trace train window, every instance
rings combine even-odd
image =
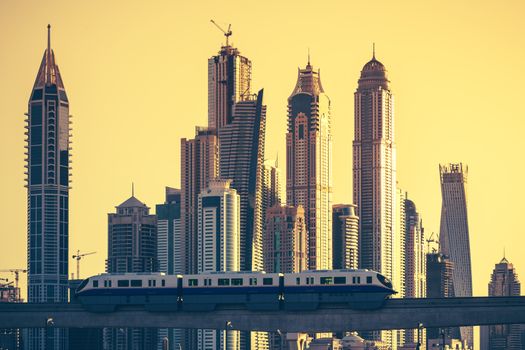
[[[204,285],[207,286],[211,286],[212,284],[212,280],[210,279],[204,279]]]
[[[306,277],[306,284],[312,285],[313,283],[314,285],[314,277]]]
[[[331,277],[321,277],[320,279],[320,283],[324,285],[332,284],[333,282],[333,278]]]
[[[117,282],[118,287],[129,287],[129,280],[118,280],[118,284]]]
[[[142,280],[131,280],[131,287],[142,287]]]
[[[300,285],[300,277],[297,277],[296,280],[296,284],[299,285]]]
[[[106,280],[104,280],[104,287],[107,287],[108,281]]]
[[[367,276],[366,278],[366,282],[367,284],[371,284],[372,282],[372,276]]]
[[[232,285],[237,286],[242,286],[243,284],[243,279],[241,278],[232,278],[231,283]]]
[[[110,279],[108,282],[108,286],[111,287],[112,287],[112,282]]]
[[[223,278],[219,278],[218,281],[218,285],[221,286],[229,286],[230,284],[230,280],[228,279]]]
[[[346,277],[334,277],[334,284],[346,284]]]
[[[256,286],[257,284],[257,278],[250,278],[249,280],[249,284],[252,285]]]
[[[189,279],[188,282],[188,286],[198,286],[198,280],[196,279]]]
[[[152,286],[155,287],[156,287],[156,280],[152,280]]]
[[[263,278],[263,285],[273,285],[273,278]]]
[[[98,284],[98,280],[93,280],[93,286],[94,288],[98,288],[99,282]]]
[[[162,280],[161,281],[161,286],[164,287],[165,287],[166,283],[164,279]]]

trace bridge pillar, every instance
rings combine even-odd
[[[286,339],[288,343],[288,349],[291,350],[305,350],[310,342],[311,340],[307,333],[287,333],[286,335]]]

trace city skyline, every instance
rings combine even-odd
[[[139,197],[144,198],[147,203],[161,203],[160,196],[161,198],[163,186],[171,186],[178,187],[177,175],[177,171],[170,173],[169,176],[170,180],[168,182],[166,178],[161,179],[164,183],[160,186],[156,185],[155,187],[158,194],[159,199],[155,200],[150,199],[155,195],[151,193],[151,189],[153,185],[146,181],[142,180],[138,181],[138,188],[140,188],[140,193]],[[96,236],[102,239],[102,243],[99,249],[99,246],[94,247],[94,249],[99,251],[104,252],[105,239],[104,238],[105,233],[103,229],[101,232],[99,227],[98,230],[95,225],[94,230],[91,225],[86,225],[90,229],[77,226],[75,233],[76,237],[72,237],[72,242],[81,242],[76,240],[82,236],[86,237],[90,237],[90,233],[92,230]],[[129,178],[124,179],[120,179],[121,184],[116,186],[114,192],[109,193],[107,198],[110,198],[111,202],[123,196],[123,194],[128,192],[130,179],[134,178],[133,173],[135,173],[138,168],[134,169],[126,169],[128,174]],[[78,191],[76,188],[75,183],[73,183],[74,189],[73,196],[77,202],[76,206],[79,203],[84,203],[83,206],[90,202],[84,202],[89,199],[89,195],[88,197],[81,195],[82,189],[86,188],[86,183],[82,179],[82,175],[77,175],[73,177],[73,182],[78,177],[80,178],[79,182],[80,182]],[[322,60],[321,56],[317,56],[314,53],[312,61],[318,66],[323,67],[323,79],[327,79],[327,77],[331,75],[325,71],[342,67],[339,65],[335,65],[331,67],[326,60]],[[403,94],[396,88],[400,85],[399,81],[403,80],[403,76],[400,71],[399,73],[396,73],[396,79],[395,90],[397,98],[399,104],[401,100],[405,106],[411,104],[407,95],[408,89]],[[253,54],[248,47],[248,43],[235,40],[242,52],[248,54],[253,61],[256,66],[264,59],[260,56],[260,52],[258,58],[254,51]],[[100,266],[97,267],[96,260],[101,260],[97,257],[92,259],[83,261],[83,270],[87,274],[92,274],[95,272],[101,272]],[[98,207],[99,204],[96,201],[91,204],[97,208],[96,212],[99,213],[93,217],[89,216],[90,221],[93,220],[104,220],[104,213],[108,211],[107,205],[107,199],[101,203],[101,207]],[[481,178],[480,170],[473,170],[472,166],[472,162],[468,158],[461,158],[461,152],[459,152],[458,156],[450,157],[446,156],[444,151],[442,160],[448,161],[463,160],[470,165],[473,176],[478,176]],[[337,152],[344,153],[340,151],[346,151],[347,154],[350,147],[348,141],[345,142],[344,138],[341,138],[336,135],[334,137],[335,142],[334,145],[334,149],[342,148]],[[434,223],[430,228],[430,230],[437,231],[439,226],[435,225],[435,215],[439,216],[439,209],[437,212],[429,211],[424,207],[421,211],[424,216],[427,224],[427,219],[429,216],[434,217],[432,220]],[[76,105],[75,106],[76,102],[72,104],[71,111],[73,115],[81,115],[83,119],[88,118],[99,118],[95,115],[91,116],[87,115],[80,106],[82,105]],[[207,35],[209,42],[213,43],[215,50],[219,45],[219,39],[218,35],[221,33],[213,33],[214,28],[209,26],[208,30]],[[330,85],[323,81],[326,86],[330,86],[329,90],[333,101],[334,108],[340,108],[341,105],[345,103],[343,99],[338,99],[334,97],[334,90],[341,89]],[[82,147],[86,147],[90,144],[94,142],[94,140],[85,139],[83,135],[90,135],[85,131],[78,130],[83,128],[76,128],[80,134],[78,142],[82,151]],[[421,194],[414,190],[412,182],[404,180],[406,181],[402,181],[403,186],[410,191],[410,193],[415,195],[415,200],[419,206]],[[366,62],[363,60],[370,56],[370,50],[366,47],[359,47],[351,45],[352,49],[356,52],[363,52],[361,56],[361,61]],[[339,199],[335,199],[334,202],[348,202],[350,198],[348,195],[350,193],[347,191],[343,191],[337,190],[334,192],[338,193]],[[388,67],[390,72],[393,72],[394,70],[392,65],[386,57],[386,56],[391,55],[386,48],[378,50],[381,52],[381,57],[385,57],[383,60]],[[57,51],[60,57],[61,67],[65,64],[72,65],[64,60],[63,56],[67,55],[67,46],[64,44],[62,44],[61,49]],[[264,78],[260,83],[254,84],[258,87],[263,86],[267,87],[266,88],[265,92],[272,90],[268,85],[272,79],[278,79],[278,77],[273,78],[270,76]],[[274,120],[279,119],[281,124],[286,116],[282,113],[273,112],[268,114],[268,119]],[[133,153],[128,147],[132,148],[134,146],[127,143],[122,146],[123,147],[117,155],[124,156],[128,153]],[[156,149],[155,153],[156,152],[164,153],[164,157],[170,154],[170,153],[178,151],[176,146],[168,150],[164,151],[165,148],[160,147]],[[283,132],[277,132],[268,140],[267,145],[272,145],[272,140],[276,139],[277,142],[283,142],[278,140],[281,138],[282,139]],[[80,245],[70,244],[72,251],[78,247],[86,251],[92,247],[86,241],[84,245]],[[294,59],[296,66],[301,65],[304,60],[305,51],[302,56],[298,54]],[[269,107],[273,109],[277,109],[277,106],[281,106],[280,110],[283,110],[282,106],[284,103],[282,98],[279,99],[280,103],[279,104],[273,103],[268,102]],[[123,168],[117,159],[115,166],[118,169],[115,174],[116,178],[122,177],[121,169]],[[157,168],[151,168],[148,172],[149,175],[140,175],[141,171],[137,171],[140,173],[137,177],[145,176],[144,178],[148,177],[153,178],[157,171],[151,171]],[[86,164],[85,157],[84,159],[74,151],[75,156],[75,160],[82,164]],[[351,114],[346,113],[342,115],[339,113],[334,113],[335,118],[351,118]],[[351,74],[355,73],[352,71],[358,71],[360,66],[353,64],[350,66],[349,64],[348,70],[352,72]],[[192,124],[205,125],[202,121],[193,120],[193,118],[189,118],[184,116]],[[1,263],[6,267],[20,267],[18,266],[12,266],[11,261],[15,261],[14,259],[12,260],[7,260]],[[437,177],[436,173],[437,161],[430,171],[432,177],[435,178]],[[76,101],[80,98],[83,98],[79,92],[75,92],[72,98],[72,101]],[[288,86],[293,83],[293,79],[291,80],[283,78],[282,84]],[[68,76],[67,83],[77,85],[78,83],[68,82],[72,79],[70,77],[72,72],[71,67],[67,74]],[[194,65],[198,66],[197,69],[205,71],[205,61],[204,64],[200,63]],[[32,31],[31,34],[36,37],[41,33],[41,29],[37,31]],[[184,136],[182,135],[173,136],[175,143],[173,139],[172,141],[175,145],[179,144],[177,143],[178,136]],[[404,115],[400,115],[399,109],[397,112],[397,120],[404,118]],[[217,50],[211,51],[200,58],[210,57],[208,56]],[[439,204],[439,195],[434,196],[433,200]],[[246,33],[251,31],[250,27],[246,26],[243,29]],[[344,158],[334,156],[334,161],[340,161]],[[37,48],[41,49],[42,45],[42,39],[36,42],[38,42],[40,46],[37,45]],[[399,142],[400,137],[398,132],[396,140],[398,143],[398,148],[400,147]],[[437,185],[434,192],[439,194],[439,185]],[[411,59],[408,54],[404,56],[407,61]],[[509,255],[517,255],[517,252],[509,252]],[[18,178],[22,177],[20,176],[20,169],[17,169]],[[31,71],[32,66],[29,65],[25,68]],[[174,163],[176,164],[177,157],[173,155]],[[347,77],[348,81],[353,82],[352,77]],[[513,243],[509,239],[509,242],[505,245],[509,246]],[[263,76],[258,70],[257,77]],[[156,129],[162,129],[161,125],[157,125]],[[200,103],[205,105],[205,99],[200,99],[203,101]],[[396,127],[396,131],[400,129],[399,123]],[[77,217],[79,210],[77,206],[77,213],[73,215]],[[398,164],[398,169],[402,169],[402,166]],[[113,176],[111,175],[106,175],[107,179]],[[67,30],[63,26],[61,29],[62,31]],[[191,131],[187,133],[185,132],[186,135],[191,135]],[[14,187],[13,182],[10,182],[10,186]],[[40,27],[45,27],[45,21]],[[476,234],[476,238],[480,237],[480,234]],[[484,273],[483,278],[488,273],[486,272],[482,272]],[[115,86],[119,86],[122,84],[120,82]],[[71,221],[73,222],[76,220],[72,217]],[[476,267],[476,261],[472,264]],[[172,114],[176,117],[176,112]],[[116,128],[114,132],[119,132]],[[104,137],[102,137],[101,141],[104,141]],[[78,140],[74,138],[74,143]],[[407,153],[407,148],[403,152]],[[14,248],[9,250],[19,250]],[[149,146],[145,145],[147,148],[151,148]],[[269,154],[275,154],[270,151]],[[79,223],[75,223],[75,225],[79,225]],[[476,230],[472,229],[472,233]],[[288,69],[293,68],[288,66]],[[149,166],[144,166],[145,169]],[[411,168],[407,168],[406,172],[407,171]],[[27,81],[26,83],[26,90],[27,88]],[[350,91],[353,92],[352,87]],[[270,146],[275,148],[277,146]],[[476,288],[476,281],[474,284]],[[147,165],[151,164],[146,162]],[[28,56],[32,56],[29,53]],[[112,151],[107,153],[113,153]],[[341,178],[341,175],[337,176]],[[434,179],[433,182],[437,182]],[[13,197],[7,197],[11,199]],[[89,210],[88,213],[92,213]],[[236,39],[235,35],[233,38]],[[353,86],[352,82],[350,85]],[[103,256],[102,252],[100,255]],[[240,30],[236,32],[237,34]],[[487,235],[489,233],[484,233]],[[519,262],[518,260],[516,266]],[[117,191],[120,189],[120,192]],[[194,56],[198,56],[197,54]],[[115,119],[119,120],[118,118]],[[112,143],[108,144],[111,145]],[[235,27],[235,21],[234,24]],[[471,196],[472,199],[472,193]]]

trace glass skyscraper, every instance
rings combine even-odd
[[[50,42],[50,26],[48,26],[48,43],[29,100],[27,118],[27,152],[28,224],[28,299],[29,303],[66,303],[68,299],[68,242],[70,155],[70,127],[69,102]],[[67,340],[65,330],[54,329],[46,331],[31,328],[27,341],[28,349],[65,349]]]

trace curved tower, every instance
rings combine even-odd
[[[68,303],[68,256],[69,178],[69,139],[70,128],[69,103],[50,42],[50,26],[48,26],[48,43],[29,99],[27,119],[27,178],[28,198],[28,302],[33,303]],[[54,330],[51,336],[46,336],[42,330],[30,330],[28,349],[63,349],[66,345],[66,333],[62,330]]]
[[[332,269],[332,263],[332,160],[332,142],[330,100],[324,92],[320,78],[320,71],[314,71],[309,61],[305,69],[299,69],[296,86],[288,100],[288,131],[286,136],[287,146],[287,204],[296,207],[300,205],[305,209],[305,219],[308,232],[308,269]]]

